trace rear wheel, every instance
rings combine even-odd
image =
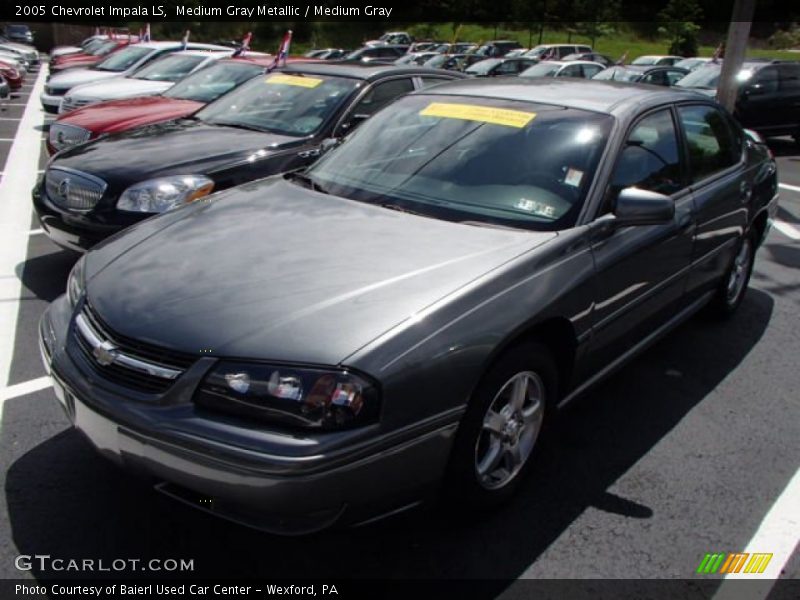
[[[724,318],[732,315],[742,302],[747,290],[753,267],[756,246],[754,236],[750,234],[744,238],[730,268],[721,282],[712,305],[712,310],[716,315]]]
[[[489,370],[476,390],[459,428],[449,468],[447,492],[460,502],[473,506],[488,506],[504,500],[511,496],[530,463],[555,397],[556,381],[556,367],[548,351],[540,344],[524,344],[504,353]]]

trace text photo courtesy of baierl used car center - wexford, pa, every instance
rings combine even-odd
[[[800,596],[800,9],[774,0],[559,0],[416,2],[387,4],[172,0],[149,4],[126,0],[14,1],[0,11],[0,598],[267,598],[279,596],[382,600],[422,597],[474,599],[783,600]]]

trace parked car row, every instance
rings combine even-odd
[[[50,304],[39,325],[40,351],[66,415],[105,457],[153,478],[164,493],[232,520],[279,534],[309,533],[336,524],[361,524],[409,509],[438,494],[462,508],[491,506],[510,497],[528,469],[555,412],[699,309],[730,317],[744,299],[755,256],[777,211],[777,165],[759,136],[743,129],[714,99],[689,90],[564,77],[469,78],[457,72],[405,66],[299,61],[272,70],[257,59],[223,58],[187,76],[160,97],[142,99],[145,114],[160,102],[206,104],[177,118],[65,146],[51,159],[33,198],[44,231],[60,245],[88,251],[73,267],[65,294]],[[135,124],[136,99],[95,104],[58,118],[52,130],[66,132],[71,115],[114,114]]]

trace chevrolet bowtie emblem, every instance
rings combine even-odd
[[[114,345],[107,341],[104,341],[93,348],[92,353],[96,361],[103,366],[107,366],[113,363],[117,354],[117,349]]]

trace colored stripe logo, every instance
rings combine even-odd
[[[766,569],[773,556],[773,553],[706,553],[698,567],[695,573],[702,574],[730,574],[747,573],[758,574],[763,573]]]

